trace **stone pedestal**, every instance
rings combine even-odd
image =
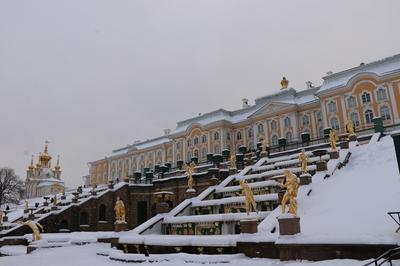
[[[301,175],[300,176],[300,185],[307,185],[311,183],[312,183],[312,177],[309,173],[305,173]]]
[[[46,200],[43,204],[43,206],[47,207],[48,205],[49,207],[49,204]]]
[[[158,214],[165,213],[169,212],[169,207],[168,203],[164,202],[160,202],[156,204],[156,213]]]
[[[72,199],[72,203],[78,203],[78,198],[73,197],[75,198]]]
[[[113,189],[114,188],[114,184],[113,183],[109,183],[108,186],[109,189]]]
[[[340,144],[340,148],[343,149],[348,149],[349,147],[349,142],[347,141],[342,141]]]
[[[28,209],[24,209],[23,213],[25,214],[30,212],[29,211]]]
[[[96,196],[97,195],[97,191],[93,190],[92,189],[91,194],[92,196]]]
[[[331,151],[330,154],[330,159],[338,159],[339,157],[339,152],[335,150],[336,151]]]
[[[326,171],[327,169],[327,163],[324,161],[319,161],[316,163],[317,169],[316,171]]]
[[[128,229],[127,223],[124,221],[116,221],[114,224],[114,231],[116,232],[127,231]]]
[[[351,142],[352,141],[357,141],[357,136],[355,134],[351,134],[349,137],[349,141]]]
[[[293,235],[299,233],[300,233],[300,218],[294,215],[290,214],[282,214],[277,218],[279,223],[279,231],[280,235]]]
[[[3,222],[8,222],[8,217],[9,216],[5,215],[3,217]]]
[[[260,158],[263,158],[268,157],[268,153],[266,151],[262,151],[260,154]]]
[[[188,189],[187,191],[186,189],[185,195],[185,199],[189,199],[195,197],[196,195],[196,190],[194,189]]]
[[[113,248],[118,246],[118,242],[119,238],[117,237],[111,237],[110,239],[111,247]]]
[[[35,215],[33,214],[29,214],[28,216],[28,220],[34,220],[35,219]],[[4,222],[4,219],[3,220]]]
[[[218,184],[219,182],[218,177],[217,179],[214,175],[210,180],[210,185],[213,186]]]
[[[52,211],[58,210],[57,206],[52,206],[51,208],[51,212]]]
[[[257,233],[258,220],[254,219],[249,219],[247,220],[240,220],[240,232],[243,233],[248,233],[250,234]]]
[[[229,175],[232,175],[237,174],[237,169],[235,166],[234,168],[230,168],[229,171]]]

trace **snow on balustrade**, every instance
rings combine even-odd
[[[251,183],[248,184],[250,188],[254,189],[255,188],[273,187],[280,186],[280,183],[274,180],[268,180],[266,181],[262,181]],[[223,193],[232,192],[241,191],[241,187],[238,185],[235,186],[219,187],[215,190],[215,193]]]
[[[235,221],[239,221],[243,219],[264,219],[269,213],[270,212],[266,211],[261,212],[252,212],[247,215],[247,213],[231,213],[213,214],[199,215],[187,216],[165,217],[163,223],[175,224],[180,223],[190,223],[213,222],[217,222],[215,221],[222,222]]]
[[[245,198],[244,196],[240,196],[238,197],[232,197],[219,199],[209,200],[202,200],[204,201],[197,200],[193,201],[192,206],[193,207],[213,206],[234,203],[245,203]],[[278,195],[277,193],[273,193],[271,194],[255,195],[254,198],[256,202],[273,201],[277,201],[278,199]]]

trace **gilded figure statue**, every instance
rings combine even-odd
[[[336,143],[338,139],[338,137],[335,129],[332,129],[329,134],[330,144],[332,150],[335,151],[336,151]]]
[[[286,79],[286,77],[283,77],[281,81],[281,89],[285,89],[288,88],[289,80]]]
[[[232,168],[236,168],[236,155],[232,154],[234,155],[231,155],[230,160],[230,167]]]
[[[53,200],[53,206],[57,206],[57,197],[58,196],[54,195]]]
[[[240,185],[242,190],[242,194],[245,198],[245,203],[247,214],[248,216],[251,211],[252,210],[257,212],[258,213],[256,202],[252,191],[248,184],[245,180],[240,180]]]
[[[116,220],[116,221],[125,222],[125,216],[126,216],[124,203],[123,202],[118,195],[117,198],[114,209],[115,210]]]
[[[286,183],[281,186],[287,189],[283,197],[281,204],[282,213],[285,213],[286,205],[288,201],[290,205],[288,212],[294,215],[297,215],[297,201],[298,185],[297,176],[291,172],[287,169],[286,168],[283,172],[286,178]]]
[[[32,231],[32,237],[33,241],[36,241],[41,240],[40,230],[41,231],[43,231],[43,228],[41,224],[33,221],[31,220],[29,220],[23,223],[23,225],[25,225],[29,226]]]
[[[347,119],[346,126],[347,132],[348,130],[349,135],[354,135],[355,131],[354,130],[354,124],[352,120],[351,119]]]
[[[305,154],[305,150],[303,148],[299,156],[299,160],[302,171],[304,174],[307,173],[307,168],[308,156]]]
[[[5,215],[6,214],[2,211],[0,211],[0,225],[4,224],[3,223],[3,218]]]
[[[195,170],[196,164],[192,161],[189,166],[189,167],[186,168],[186,172],[188,179],[188,189],[193,189],[193,174]]]

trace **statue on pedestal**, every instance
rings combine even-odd
[[[58,196],[54,195],[53,200],[53,206],[56,207],[57,205],[57,197]]]
[[[248,216],[251,210],[252,209],[258,213],[256,202],[252,191],[248,184],[245,180],[240,180],[240,185],[242,189],[242,194],[245,198],[245,202],[247,214]]]
[[[346,126],[347,132],[348,130],[349,135],[354,135],[355,131],[354,133],[354,124],[352,120],[351,119],[347,119]]]
[[[186,173],[188,177],[188,189],[191,190],[193,189],[193,176],[192,176],[195,170],[196,164],[192,161],[189,166],[189,167],[186,168]]]
[[[27,221],[22,224],[30,227],[32,231],[32,237],[33,241],[41,240],[40,231],[43,231],[43,228],[41,224],[30,220]]]
[[[283,197],[281,204],[282,213],[285,213],[286,204],[289,200],[290,207],[288,212],[294,215],[297,215],[297,201],[298,185],[297,176],[292,173],[287,169],[286,168],[283,172],[286,178],[286,183],[281,186],[287,189]]]
[[[338,137],[335,129],[332,129],[329,134],[330,144],[332,150],[335,151],[336,151],[336,143],[338,139]]]
[[[307,167],[308,157],[305,153],[305,151],[303,148],[299,156],[299,160],[303,174],[307,173]]]
[[[236,168],[236,155],[232,154],[234,155],[231,155],[230,160],[230,167],[232,168]]]
[[[120,198],[121,197],[117,196],[117,200],[115,204],[114,211],[115,209],[116,221],[119,222],[125,222],[125,216],[126,216],[124,203],[123,202]]]
[[[289,81],[285,78],[287,77],[283,77],[280,84],[281,84],[281,89],[285,89],[288,88]]]

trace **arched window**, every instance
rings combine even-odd
[[[336,129],[334,130],[339,130],[339,123],[337,118],[336,117],[332,117],[330,123],[331,121],[331,128]]]
[[[351,96],[347,98],[348,107],[351,108],[355,108],[356,106],[356,98],[353,96]]]
[[[360,126],[359,117],[357,113],[353,112],[352,114],[351,112],[350,118],[353,123],[356,127],[359,127]]]
[[[201,153],[201,157],[202,161],[205,161],[206,159],[207,153],[207,149],[204,147],[203,146]]]
[[[292,133],[291,132],[287,132],[286,135],[286,139],[287,143],[288,143],[292,142]]]
[[[277,123],[274,119],[272,122],[271,120],[271,130],[276,130],[277,128]]]
[[[176,144],[176,149],[179,150],[180,148],[180,143],[178,141]]]
[[[101,221],[106,221],[106,206],[103,204],[101,204],[99,208],[99,216],[98,220]]]
[[[248,137],[253,137],[253,132],[252,128],[249,128],[248,131]]]
[[[274,146],[278,145],[278,136],[276,135],[275,134],[272,138],[272,145]]]
[[[369,103],[371,102],[371,98],[369,93],[368,92],[364,92],[361,97],[362,97],[362,101],[365,105],[365,103]]]
[[[197,146],[199,141],[198,137],[195,137],[194,140],[194,145],[196,145]]]
[[[179,161],[181,160],[179,151],[177,154],[176,152],[176,160]]]
[[[242,135],[240,131],[238,131],[236,135],[237,139],[237,140],[241,140],[242,139]]]
[[[186,161],[189,162],[191,161],[191,153],[192,152],[188,151],[186,157]]]
[[[331,112],[336,112],[337,110],[336,106],[336,102],[335,101],[331,101],[330,103],[329,101],[328,107],[328,111]]]
[[[214,140],[219,140],[219,133],[220,132],[216,131],[214,133]]]
[[[194,151],[194,157],[197,158],[198,158],[198,151],[196,148]]]
[[[378,100],[383,101],[381,100],[386,100],[387,98],[386,94],[386,90],[383,88],[379,88],[377,91],[377,96]]]
[[[309,117],[308,115],[304,115],[302,118],[302,122],[303,126],[306,126],[310,124]]]
[[[319,129],[319,134],[320,138],[324,137],[324,131],[322,126],[320,126]]]
[[[215,145],[214,148],[214,152],[215,154],[219,154],[220,153],[220,149],[218,145]]]
[[[380,114],[384,121],[385,120],[390,120],[391,118],[389,108],[386,106],[382,106],[380,109]]]
[[[368,109],[368,110],[365,111],[365,117],[366,123],[372,123],[373,116],[373,112],[372,111]]]
[[[287,128],[291,126],[291,122],[290,117],[286,117],[284,120],[284,124],[285,128]]]
[[[189,139],[191,138],[187,139],[187,147],[191,146],[191,139]]]
[[[79,217],[80,225],[89,225],[88,214],[87,212],[81,211]]]
[[[202,143],[206,143],[207,141],[207,136],[206,135],[202,135]]]
[[[228,131],[226,134],[226,139],[229,140],[230,140],[230,133]]]
[[[264,125],[260,123],[260,125],[259,123],[257,127],[258,129],[258,134],[260,134],[264,133]]]

